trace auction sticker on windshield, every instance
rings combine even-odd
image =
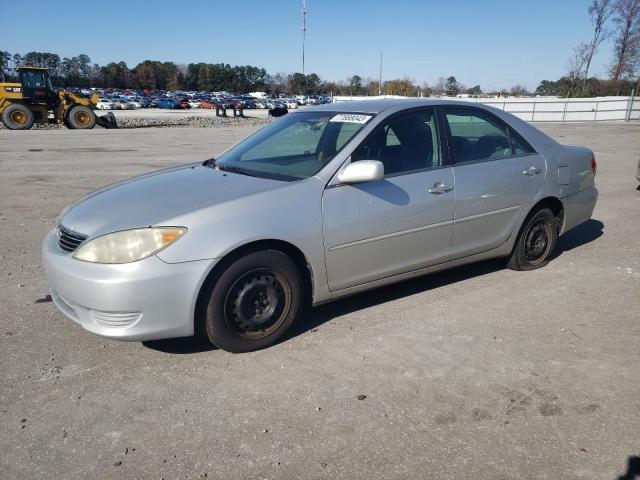
[[[371,115],[353,114],[338,114],[330,119],[330,122],[335,122],[352,123],[363,124],[367,122],[372,117]]]

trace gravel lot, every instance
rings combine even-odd
[[[234,117],[232,108],[226,111],[227,117],[216,117],[216,110],[205,109],[171,110],[169,109],[149,108],[148,109],[103,111],[95,110],[97,116],[102,116],[113,113],[120,128],[161,127],[179,126],[184,127],[197,127],[252,126],[264,125],[272,120],[265,109],[244,110],[242,118]],[[34,124],[33,129],[43,130],[66,129],[63,124]],[[0,130],[6,129],[0,121]]]
[[[125,110],[113,111],[119,126],[128,128],[135,127],[164,126],[216,127],[225,126],[252,125],[250,126],[263,125],[271,121],[268,115],[268,110],[262,109],[245,110],[243,114],[245,118],[239,118],[233,117],[233,109],[227,109],[227,118],[217,117],[215,110],[208,109],[171,110],[167,109],[149,108],[151,109]],[[97,111],[98,116],[108,112]]]
[[[191,116],[203,118],[216,118],[216,111],[213,109],[187,109],[189,110],[171,109],[147,108],[146,109],[128,110],[114,110],[112,111],[117,118],[156,119],[174,118],[181,118],[187,116]],[[244,110],[244,115],[253,118],[268,118],[268,110],[264,109],[252,109],[250,110]],[[233,113],[233,109],[227,109],[227,116],[232,117]],[[108,113],[108,111],[96,111],[97,115]]]
[[[314,309],[286,342],[264,351],[236,356],[187,339],[146,343],[118,343],[90,335],[58,313],[48,299],[39,254],[41,240],[65,205],[98,186],[149,170],[209,157],[246,135],[252,127],[68,131],[0,131],[0,257],[0,364],[0,479],[164,478],[168,479],[235,478],[338,478],[613,479],[625,473],[630,457],[640,456],[640,194],[635,176],[640,151],[640,124],[540,125],[560,141],[593,147],[600,165],[596,181],[601,194],[593,219],[560,239],[558,256],[547,268],[529,273],[504,270],[498,262],[480,263],[356,296]]]

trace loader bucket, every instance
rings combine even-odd
[[[113,113],[110,112],[103,116],[96,116],[96,124],[97,124],[107,129],[117,128],[117,124],[116,119]]]

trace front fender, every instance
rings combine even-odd
[[[315,302],[326,300],[329,296],[326,275],[322,221],[321,199],[325,184],[317,178],[313,177],[301,181],[285,184],[281,187],[257,193],[202,209],[164,221],[162,225],[182,225],[188,227],[188,233],[174,244],[157,254],[159,258],[168,263],[177,263],[208,259],[221,259],[236,249],[253,242],[268,240],[276,240],[286,242],[300,250],[307,260],[313,273],[314,297]]]

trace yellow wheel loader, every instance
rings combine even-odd
[[[53,90],[48,69],[42,67],[22,66],[17,68],[19,79],[19,83],[0,83],[0,117],[5,127],[12,130],[23,130],[30,129],[34,123],[51,123],[58,124],[62,123],[70,129],[91,129],[97,124],[106,128],[117,128],[115,116],[110,112],[104,116],[99,117],[94,114],[99,98],[95,92],[91,98],[86,98],[64,90]]]

